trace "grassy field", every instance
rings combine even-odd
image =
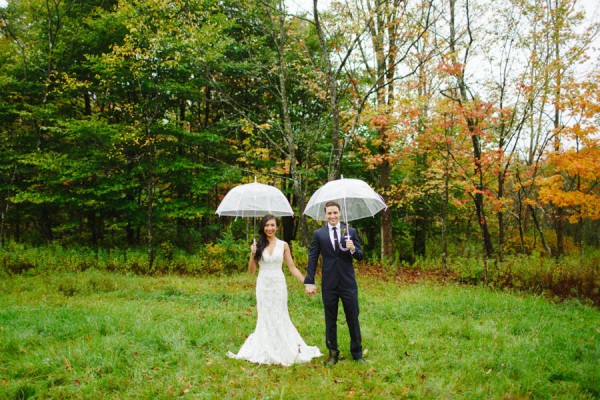
[[[90,271],[79,273],[4,276],[0,283],[0,399],[167,399],[180,398],[207,399],[351,399],[394,399],[398,398],[435,399],[600,399],[600,310],[572,301],[555,304],[535,296],[491,291],[484,288],[422,281],[409,284],[363,275],[359,276],[362,331],[367,364],[359,365],[348,359],[348,333],[343,322],[338,333],[344,359],[334,367],[323,366],[324,357],[307,364],[288,367],[257,365],[227,358],[227,350],[236,352],[255,325],[254,277],[244,274],[222,277],[144,277]],[[291,317],[308,344],[319,346],[325,354],[321,298],[304,296],[302,285],[289,279]]]

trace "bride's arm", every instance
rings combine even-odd
[[[254,274],[256,271],[256,262],[254,258],[254,257],[256,250],[256,245],[254,242],[251,246],[251,250],[250,257],[248,264],[248,270],[250,274]]]
[[[284,242],[284,260],[286,263],[289,269],[291,274],[302,283],[304,282],[304,277],[300,271],[299,271],[295,265],[292,257],[291,254],[290,248],[287,242]]]

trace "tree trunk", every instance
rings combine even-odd
[[[39,224],[40,232],[47,243],[51,243],[54,239],[52,227],[52,221],[50,208],[45,205],[40,206],[39,219]]]
[[[128,222],[125,228],[127,243],[129,246],[133,246],[135,243],[135,231],[132,226],[131,222]]]
[[[450,158],[450,146],[451,145],[447,144],[447,153],[445,158],[444,181],[444,196],[442,208],[442,262],[444,271],[448,272],[449,270],[447,260],[447,221],[449,198],[449,186],[450,174],[449,170]]]
[[[374,16],[375,22],[371,27],[372,43],[377,64],[376,75],[377,88],[376,95],[378,114],[388,116],[394,101],[394,82],[396,55],[396,49],[394,29],[388,9],[378,4]],[[379,153],[382,161],[378,168],[380,178],[379,187],[383,189],[389,188],[391,184],[391,168],[389,158],[389,138],[388,133],[389,123],[382,123],[379,129],[379,139],[381,143],[379,147]],[[392,260],[394,256],[394,249],[391,208],[381,212],[381,253],[382,259]],[[387,35],[389,48],[385,52],[384,39]]]
[[[494,253],[491,237],[486,219],[484,208],[483,194],[477,192],[474,197],[474,201],[476,208],[476,214],[478,218],[478,223],[480,227],[482,233],[483,245],[485,252],[486,258],[492,258]]]
[[[583,267],[584,259],[585,238],[584,231],[584,222],[581,216],[581,205],[578,208],[580,214],[578,219],[577,230],[577,235],[580,253],[580,266]],[[577,177],[577,191],[581,193],[581,176],[578,172]],[[579,142],[577,147],[579,152]]]
[[[547,243],[545,237],[538,220],[537,217],[535,210],[530,204],[528,207],[531,213],[533,222],[536,229],[540,235],[540,239],[542,242],[542,246],[543,246],[548,257],[551,257],[552,253],[551,249]]]
[[[525,255],[526,253],[525,239],[524,235],[523,212],[523,207],[522,198],[520,193],[518,193],[518,215],[517,220],[519,233],[519,237],[521,246],[521,254]]]
[[[425,205],[422,199],[417,199],[414,204],[415,208],[414,230],[413,245],[413,251],[415,256],[425,257],[426,253],[426,242],[427,214],[425,211]]]
[[[153,233],[153,205],[154,185],[153,162],[154,164],[155,149],[153,141],[151,136],[149,127],[146,127],[146,137],[149,148],[148,155],[147,186],[147,243],[148,265],[148,272],[152,271],[154,260]]]
[[[203,122],[202,126],[205,128],[209,126],[210,120],[210,116],[211,110],[210,106],[211,102],[211,90],[210,86],[207,85],[205,88],[205,100],[204,115]]]
[[[501,261],[503,260],[504,242],[505,229],[504,218],[504,214],[501,210],[497,212],[498,230],[498,244],[497,255],[499,260]],[[502,172],[499,172],[498,177],[498,199],[502,199],[504,195],[504,177]]]
[[[96,212],[94,211],[90,211],[89,210],[87,220],[88,222],[88,226],[91,233],[91,243],[95,248],[98,244],[99,239],[98,235],[97,220]]]
[[[300,213],[305,207],[305,199],[301,183],[301,177],[296,156],[296,143],[290,116],[289,107],[289,101],[287,93],[287,66],[285,60],[285,45],[287,36],[285,22],[286,15],[284,11],[284,3],[280,0],[278,17],[277,21],[279,30],[277,39],[279,87],[281,99],[281,103],[283,126],[283,130],[286,153],[290,166],[290,174],[292,178],[294,196]],[[299,220],[304,220],[300,225],[300,233],[303,245],[308,243],[308,235],[305,217],[301,215]],[[289,237],[293,237],[296,231],[293,218],[288,224],[291,224]]]
[[[554,116],[553,120],[555,135],[554,149],[556,153],[559,153],[561,149],[561,134],[560,132],[562,128],[560,107],[562,102],[561,98],[562,80],[562,71],[559,66],[556,76],[554,96]],[[556,235],[557,247],[557,257],[562,257],[564,254],[564,215],[565,213],[563,207],[558,207],[555,214],[554,225]],[[561,27],[555,24],[553,33],[554,51],[554,62],[560,66],[561,58],[560,46],[562,41],[559,38]],[[553,7],[550,5],[549,9],[554,8],[552,11],[557,12],[559,8],[558,0],[555,0]]]
[[[484,198],[483,194],[484,188],[484,172],[482,166],[482,155],[481,138],[477,130],[477,119],[469,115],[465,115],[465,119],[471,136],[473,152],[473,162],[475,166],[475,177],[477,181],[475,185],[475,194],[472,196],[475,204],[478,221],[482,235],[482,242],[486,258],[493,258],[493,246],[489,229],[486,219],[484,207]],[[456,0],[450,0],[450,49],[453,56],[453,62],[457,65],[456,52],[455,9]],[[460,73],[457,77],[458,91],[458,102],[462,107],[471,101],[468,94],[467,85],[464,78],[464,65]],[[469,27],[468,30],[469,34],[467,48],[470,48],[473,39]],[[468,26],[471,22],[467,20]]]
[[[0,223],[0,248],[4,247],[4,235],[5,219],[8,214],[10,201],[9,202],[10,193],[10,189],[8,189],[6,195],[4,199],[5,204],[0,211],[1,216]],[[16,176],[17,168],[15,164],[11,178],[10,182],[11,186],[15,180]]]
[[[392,260],[394,255],[394,244],[392,238],[392,212],[389,207],[381,212],[381,254],[383,259]],[[380,173],[380,187],[387,188],[390,184],[390,169],[389,162],[386,158],[379,169]]]
[[[318,0],[313,0],[313,9],[314,21],[325,65],[325,71],[328,96],[328,100],[331,116],[331,133],[330,133],[332,148],[330,162],[328,170],[328,181],[334,180],[339,177],[341,169],[341,162],[343,154],[343,149],[340,132],[340,120],[338,99],[337,74],[331,62],[327,42],[320,19],[318,9]]]

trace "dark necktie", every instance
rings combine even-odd
[[[339,241],[337,233],[337,227],[333,227],[332,230],[333,228],[334,246],[335,250],[337,253],[340,249],[339,245]]]

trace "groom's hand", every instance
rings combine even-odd
[[[309,295],[313,295],[316,294],[316,285],[312,284],[306,284],[305,287],[305,293]]]
[[[347,249],[350,250],[351,253],[354,253],[355,249],[356,249],[354,244],[352,240],[348,238],[347,240],[346,238],[345,244]]]

